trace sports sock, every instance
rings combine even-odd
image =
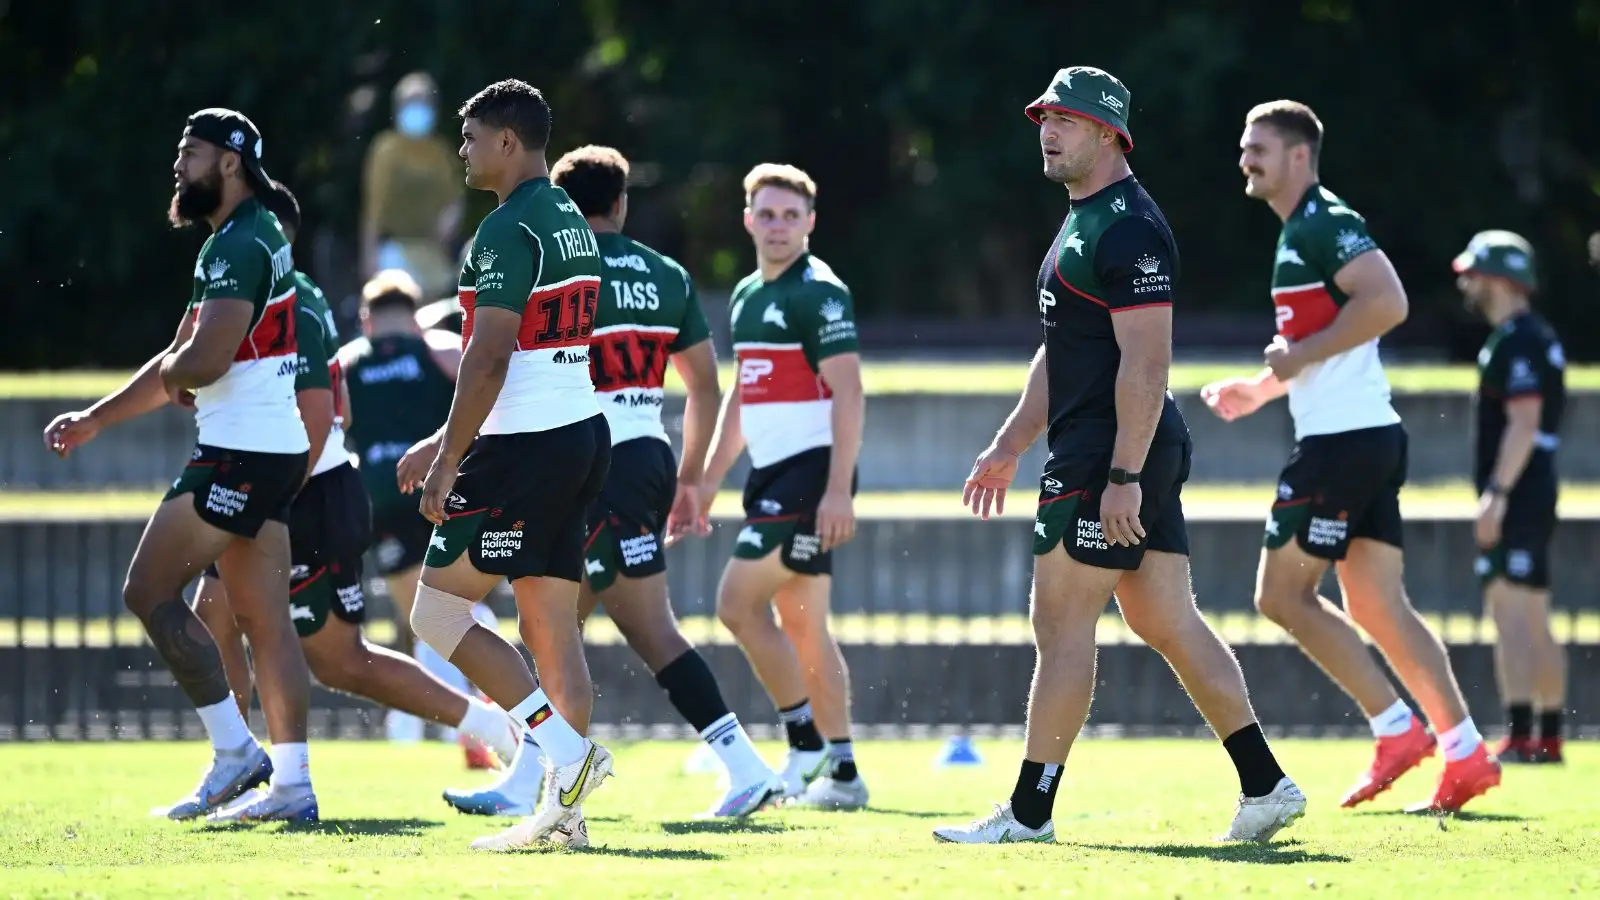
[[[1062,765],[1055,763],[1040,763],[1025,759],[1021,765],[1018,779],[1011,796],[1011,806],[1013,815],[1019,823],[1031,829],[1040,829],[1053,815],[1053,806],[1060,780]]]
[[[701,654],[695,648],[690,648],[663,668],[656,676],[657,684],[667,692],[669,700],[688,723],[704,736],[707,729],[727,717],[730,713],[714,676]]]
[[[1469,716],[1459,724],[1440,735],[1438,742],[1447,762],[1459,761],[1471,755],[1483,743],[1482,738],[1471,717]]]
[[[1540,737],[1545,740],[1558,739],[1562,738],[1563,710],[1544,710],[1540,715]]]
[[[1259,724],[1253,723],[1231,734],[1222,742],[1237,770],[1242,794],[1247,797],[1262,797],[1271,793],[1282,779],[1286,777],[1271,751]]]
[[[700,731],[700,736],[713,750],[728,772],[730,786],[741,787],[751,785],[770,774],[770,770],[757,752],[734,713],[729,712]]]
[[[1369,719],[1369,725],[1375,738],[1393,737],[1405,734],[1410,728],[1413,715],[1412,711],[1404,701],[1398,699],[1390,707]]]
[[[829,762],[829,777],[836,781],[846,782],[855,780],[858,776],[853,753],[853,744],[849,737],[827,740],[827,758]]]
[[[820,751],[824,749],[824,742],[815,724],[808,699],[803,699],[792,707],[778,709],[780,720],[785,726],[790,747],[802,751]]]
[[[540,748],[533,738],[531,731],[523,731],[518,751],[511,765],[494,789],[514,800],[523,800],[530,803],[536,803],[544,772],[544,762]]]
[[[474,697],[468,696],[467,711],[457,726],[460,731],[481,742],[498,753],[514,754],[519,735],[508,728],[509,718],[505,712],[496,706]]]
[[[222,751],[232,751],[241,749],[256,741],[240,712],[232,694],[214,704],[196,709],[214,749]]]
[[[1532,737],[1534,720],[1533,708],[1531,704],[1525,703],[1513,703],[1506,706],[1509,728],[1509,735],[1512,740],[1525,740]]]
[[[510,710],[510,714],[516,719],[527,723],[535,741],[548,757],[553,765],[558,768],[581,761],[588,752],[588,742],[552,707],[543,689],[538,689]]]
[[[269,753],[273,766],[273,773],[270,782],[271,787],[310,786],[308,752],[308,745],[302,741],[295,743],[275,743],[270,746]]]

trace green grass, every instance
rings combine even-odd
[[[314,825],[234,828],[174,823],[147,816],[148,808],[186,794],[208,753],[202,744],[1,745],[0,893],[21,897],[658,897],[907,898],[1063,896],[1091,898],[1304,897],[1580,897],[1600,892],[1600,809],[1600,746],[1574,745],[1567,766],[1510,768],[1502,785],[1451,819],[1402,815],[1400,807],[1427,794],[1438,765],[1432,761],[1360,812],[1337,809],[1337,798],[1368,759],[1366,742],[1278,740],[1274,750],[1311,799],[1308,815],[1268,845],[1227,846],[1211,840],[1228,826],[1237,785],[1225,754],[1211,741],[1088,739],[1075,748],[1056,803],[1057,844],[966,847],[934,843],[931,827],[980,815],[1011,791],[1020,743],[979,741],[983,766],[933,769],[937,742],[863,742],[856,752],[871,789],[873,810],[844,814],[776,809],[732,825],[691,819],[714,798],[714,778],[683,772],[691,745],[674,741],[615,746],[618,775],[586,803],[592,849],[495,855],[472,853],[468,843],[510,822],[456,815],[438,800],[438,789],[483,780],[460,771],[460,752],[451,746],[315,742],[312,764],[324,820]],[[775,760],[779,747],[761,746]]]
[[[1026,372],[1026,358],[1013,363],[911,362],[868,362],[864,368],[864,383],[869,395],[932,393],[937,394],[1015,394],[1021,391]],[[80,399],[98,397],[118,388],[131,373],[70,370],[57,372],[0,372],[0,398]],[[1392,386],[1396,392],[1470,392],[1476,388],[1476,369],[1469,365],[1398,365],[1386,367]],[[1206,383],[1221,378],[1251,373],[1260,367],[1244,362],[1239,364],[1177,363],[1171,374],[1171,388],[1176,392],[1196,392]],[[1600,365],[1575,365],[1567,370],[1567,386],[1570,391],[1600,391]],[[732,367],[724,362],[721,373],[722,385],[735,384]],[[681,392],[681,384],[670,370],[667,381],[668,392]]]
[[[91,521],[146,518],[160,501],[162,491],[0,491],[0,521]],[[1275,484],[1192,483],[1184,487],[1183,504],[1190,520],[1250,520],[1263,518],[1274,496]],[[865,519],[924,519],[959,518],[971,515],[962,505],[959,489],[950,491],[866,492],[856,498],[856,516]],[[1409,518],[1462,518],[1476,516],[1476,500],[1470,486],[1465,481],[1409,485],[1402,492],[1402,512]],[[1562,485],[1559,512],[1565,519],[1600,518],[1600,484],[1569,483]],[[1026,486],[1013,491],[1003,515],[1008,519],[1028,519],[1035,514],[1036,489]],[[721,491],[713,508],[713,518],[727,520],[743,515],[739,491]]]

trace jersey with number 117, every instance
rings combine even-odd
[[[545,176],[523,182],[480,223],[461,271],[458,298],[464,313],[462,344],[464,352],[472,336],[478,309],[489,307],[507,309],[520,315],[515,345],[501,391],[480,430],[481,434],[504,434],[551,430],[600,413],[589,374],[589,343],[601,285],[601,260],[595,236],[575,203]]]

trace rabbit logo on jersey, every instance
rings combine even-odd
[[[510,529],[498,531],[485,531],[480,534],[480,556],[485,559],[510,557],[522,548],[524,521],[518,520],[512,524]]]

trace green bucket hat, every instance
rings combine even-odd
[[[1133,145],[1127,125],[1131,96],[1124,84],[1105,70],[1088,66],[1076,66],[1058,70],[1050,86],[1041,96],[1026,107],[1025,114],[1038,125],[1041,111],[1052,110],[1086,117],[1112,128],[1120,137],[1124,152],[1132,151]]]
[[[1516,233],[1503,230],[1490,230],[1478,233],[1471,240],[1465,250],[1453,259],[1452,268],[1457,273],[1472,272],[1504,278],[1523,287],[1530,292],[1538,288],[1534,254],[1529,242]]]

